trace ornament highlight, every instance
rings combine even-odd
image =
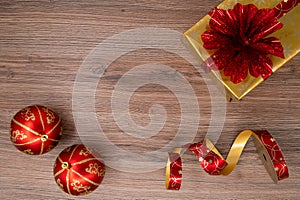
[[[62,126],[60,117],[52,110],[44,106],[38,105],[35,105],[24,108],[17,113],[15,115],[11,121],[10,132],[10,138],[15,147],[21,151],[27,154],[32,155],[38,155],[46,153],[53,149],[58,143],[61,138],[62,134]]]
[[[98,156],[94,149],[90,149],[82,144],[77,144],[72,146],[65,149],[60,153],[55,162],[53,171],[55,180],[59,187],[64,191],[69,194],[77,196],[84,195],[88,194],[94,191],[101,183],[105,174],[105,165],[100,159],[99,154]]]

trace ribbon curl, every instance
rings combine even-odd
[[[207,139],[203,142],[192,144],[188,144],[181,148],[177,148],[171,153],[169,153],[169,157],[166,169],[166,189],[171,190],[179,190],[182,182],[182,164],[181,155],[187,150],[191,151],[197,156],[201,166],[209,175],[222,175],[227,176],[233,171],[236,166],[246,144],[251,137],[253,137],[259,155],[268,173],[275,183],[281,180],[289,177],[289,174],[286,162],[278,144],[268,131],[257,131],[245,130],[237,136],[225,160],[219,152],[211,142],[211,141]]]

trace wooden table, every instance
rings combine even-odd
[[[102,41],[120,32],[136,28],[151,27],[172,29],[182,33],[190,27],[221,1],[171,0],[161,1],[157,0],[73,1],[68,0],[28,1],[17,1],[1,0],[0,5],[0,83],[1,90],[0,103],[0,199],[26,199],[30,200],[45,199],[295,199],[299,197],[300,179],[299,157],[300,153],[300,101],[299,92],[300,86],[299,55],[295,57],[275,74],[239,102],[235,101],[227,104],[227,114],[223,130],[217,145],[222,154],[226,155],[234,139],[240,131],[247,129],[268,129],[278,141],[285,155],[290,171],[290,178],[281,182],[277,185],[272,182],[260,161],[252,142],[248,143],[237,167],[229,177],[216,177],[207,175],[200,167],[193,155],[187,154],[184,158],[184,179],[182,188],[180,192],[166,191],[164,185],[164,169],[156,170],[150,173],[137,174],[124,172],[108,167],[103,184],[93,193],[83,197],[73,197],[62,192],[56,184],[52,174],[53,164],[56,157],[65,147],[81,142],[76,130],[72,112],[72,97],[73,87],[77,72],[87,55]],[[174,68],[186,78],[194,89],[201,107],[201,119],[199,129],[194,141],[199,141],[204,137],[208,128],[211,115],[209,92],[203,79],[189,63],[177,55],[158,49],[141,49],[126,54],[116,60],[109,66],[96,90],[96,109],[99,122],[112,143],[130,152],[150,152],[167,144],[176,134],[180,120],[180,106],[174,94],[164,87],[156,85],[146,85],[137,90],[130,100],[130,113],[138,125],[146,126],[149,121],[148,110],[153,103],[158,103],[164,106],[168,114],[166,124],[160,133],[146,140],[135,138],[122,132],[114,121],[111,111],[110,100],[114,86],[124,73],[138,65],[150,63],[160,63]],[[18,110],[32,104],[40,104],[49,106],[59,113],[63,120],[64,132],[62,140],[54,150],[42,156],[29,156],[16,150],[10,141],[8,131],[10,120]]]

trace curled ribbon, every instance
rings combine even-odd
[[[232,172],[237,164],[240,157],[246,144],[251,137],[254,137],[254,142],[260,158],[273,181],[276,183],[280,180],[290,177],[286,163],[286,162],[278,144],[268,131],[259,131],[245,130],[238,135],[233,144],[225,160],[209,139],[199,143],[188,144],[180,148],[175,149],[172,153],[169,153],[169,157],[166,169],[166,188],[169,190],[179,190],[182,182],[182,164],[181,155],[187,150],[191,151],[198,157],[200,164],[206,172],[212,175],[222,175],[227,176]]]

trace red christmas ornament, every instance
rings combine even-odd
[[[85,195],[95,190],[101,183],[103,179],[105,172],[105,165],[100,161],[99,157],[94,150],[86,147],[82,144],[78,144],[67,148],[60,153],[55,162],[53,171],[55,180],[59,187],[64,191],[69,194],[78,196],[81,195]]]
[[[38,105],[34,105],[22,109],[15,115],[11,121],[10,134],[10,138],[15,147],[21,151],[28,154],[33,155],[38,155],[43,154],[48,152],[55,147],[58,143],[62,135],[62,126],[60,117],[52,110],[46,107]]]
[[[253,4],[244,5],[237,3],[233,9],[225,10],[217,8],[210,12],[211,18],[209,25],[210,25],[210,30],[208,30],[201,35],[202,40],[204,43],[204,48],[215,51],[211,57],[207,62],[213,62],[208,64],[212,70],[224,70],[224,76],[230,76],[233,83],[237,84],[244,80],[248,75],[249,72],[255,78],[261,76],[266,80],[272,73],[273,64],[268,55],[273,55],[279,57],[284,58],[283,47],[281,44],[280,40],[274,37],[266,37],[282,28],[283,24],[277,20],[275,9],[263,8],[265,9],[259,9]]]

